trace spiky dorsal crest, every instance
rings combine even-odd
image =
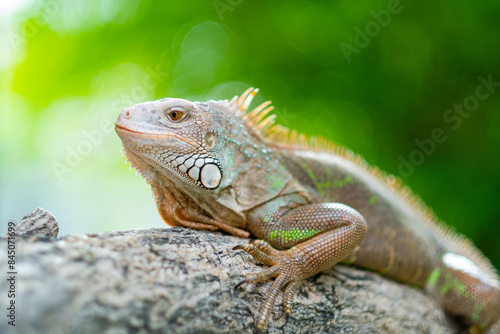
[[[436,233],[439,240],[444,243],[449,251],[464,255],[473,261],[485,272],[493,278],[498,279],[498,273],[489,260],[474,245],[469,239],[457,233],[438,218],[431,208],[427,206],[421,198],[413,193],[399,178],[381,171],[378,167],[369,165],[362,156],[354,153],[344,146],[330,141],[320,136],[307,138],[304,134],[299,134],[296,130],[292,130],[275,123],[275,115],[270,113],[274,108],[268,100],[249,112],[248,110],[249,105],[259,90],[250,86],[240,97],[236,96],[228,103],[234,109],[236,114],[244,119],[249,128],[253,130],[255,134],[270,145],[285,148],[329,153],[339,156],[356,164],[382,182],[394,192],[411,207],[421,214],[423,223]]]
[[[352,160],[361,158],[343,146],[334,143],[320,136],[314,137],[307,137],[303,134],[298,133],[296,130],[291,130],[279,124],[275,124],[276,115],[269,113],[275,108],[271,105],[271,101],[267,101],[261,104],[254,109],[249,111],[248,107],[259,90],[250,86],[241,96],[235,96],[228,102],[230,107],[234,110],[235,114],[243,119],[247,125],[257,136],[271,145],[299,149],[309,150],[319,152],[328,152],[344,156],[350,156]]]
[[[240,97],[236,96],[228,102],[230,106],[234,110],[236,115],[240,117],[245,121],[247,125],[257,136],[271,145],[276,145],[286,147],[297,148],[318,151],[325,151],[335,153],[349,154],[347,149],[341,146],[331,142],[321,136],[308,138],[304,135],[299,133],[295,130],[291,130],[279,124],[275,124],[276,115],[269,113],[275,108],[271,105],[271,101],[267,101],[261,104],[252,110],[248,111],[248,107],[259,90],[250,86]]]
[[[235,110],[236,114],[244,119],[250,129],[254,130],[258,136],[264,139],[266,136],[266,132],[269,127],[274,124],[276,115],[268,115],[275,108],[271,105],[270,107],[271,101],[267,101],[260,105],[256,108],[249,112],[247,112],[250,104],[259,90],[250,86],[240,97],[235,96],[228,104]]]

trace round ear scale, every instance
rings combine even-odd
[[[220,168],[217,164],[213,163],[208,163],[203,166],[201,170],[200,177],[201,184],[206,188],[209,189],[216,189],[219,185],[221,181],[222,177],[222,172]]]
[[[213,190],[219,187],[223,174],[221,165],[216,159],[204,156],[193,155],[185,158],[181,157],[174,160],[173,166],[176,167],[177,172],[180,172],[184,179],[195,185],[207,190]]]

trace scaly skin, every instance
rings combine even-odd
[[[254,236],[262,240],[236,246],[271,267],[263,272],[248,275],[240,284],[275,279],[260,312],[257,328],[264,327],[280,290],[284,289],[283,307],[286,313],[292,312],[294,294],[300,281],[340,262],[352,264],[374,270],[396,280],[421,287],[434,297],[449,313],[462,316],[472,332],[479,333],[485,330],[500,331],[500,285],[498,276],[488,260],[466,239],[453,233],[438,221],[430,210],[394,177],[386,175],[343,148],[319,139],[309,140],[278,125],[273,126],[274,116],[267,116],[272,109],[267,102],[247,113],[248,107],[257,90],[248,89],[241,97],[228,101],[191,102],[183,99],[166,99],[138,104],[123,111],[116,123],[116,130],[122,141],[128,160],[152,186],[160,215],[168,224],[208,230],[222,230],[241,237]]]

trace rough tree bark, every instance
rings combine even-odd
[[[0,333],[240,333],[253,333],[258,312],[270,284],[254,284],[234,290],[234,286],[248,273],[261,270],[263,266],[241,251],[233,251],[232,247],[247,240],[218,233],[179,228],[143,229],[84,235],[74,235],[57,238],[57,223],[50,214],[40,209],[23,220],[18,230],[28,235],[35,229],[50,236],[16,237],[16,269],[18,276],[16,303],[17,314],[15,327],[8,325],[6,319],[0,322]],[[280,297],[266,329],[270,333],[458,333],[458,327],[433,300],[417,289],[388,280],[375,273],[339,265],[326,272],[315,276],[302,283],[295,300],[294,310],[287,320],[282,310]],[[1,280],[0,290],[5,297],[8,282]],[[4,237],[0,242],[0,249],[7,249],[7,241]],[[2,260],[2,273],[9,271]]]

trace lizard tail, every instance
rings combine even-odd
[[[500,333],[498,330],[500,325],[500,282],[483,271],[467,257],[453,253],[449,252],[440,255],[434,268],[425,285],[425,290],[431,295],[449,312],[463,317],[467,324],[482,331],[488,329],[488,333]]]

